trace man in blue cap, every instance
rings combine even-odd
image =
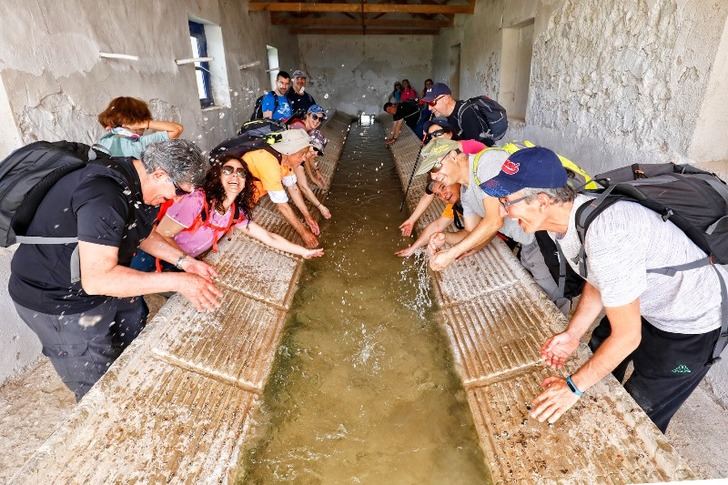
[[[580,339],[604,309],[606,316],[592,334],[593,356],[568,378],[547,377],[542,384],[544,391],[535,398],[531,415],[541,421],[555,422],[591,387],[611,372],[621,381],[629,361],[633,362],[635,370],[623,386],[664,433],[671,418],[707,373],[722,321],[720,281],[716,270],[728,275],[724,267],[705,267],[678,272],[673,277],[653,272],[647,269],[675,266],[705,258],[704,252],[670,221],[664,221],[659,214],[633,202],[617,201],[598,215],[590,224],[584,240],[587,280],[579,303],[565,331],[550,338],[541,348],[541,355],[549,366],[561,368],[578,346]],[[575,214],[578,208],[593,201],[593,197],[576,193],[567,184],[567,174],[555,153],[542,146],[517,151],[504,162],[498,175],[479,185],[488,195],[499,198],[502,216],[516,220],[527,233],[545,229],[558,244],[565,258],[575,271],[579,271],[581,243],[575,227]]]

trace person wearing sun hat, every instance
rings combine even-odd
[[[310,187],[308,181],[309,178],[315,182],[319,187],[325,188],[326,184],[324,179],[315,162],[317,155],[322,156],[325,148],[328,143],[328,139],[318,130],[312,130],[309,135],[311,146],[304,158],[303,163],[294,168],[294,172],[296,176],[298,187],[305,198],[318,209],[324,219],[331,219],[331,214],[328,208],[318,199],[316,195]]]
[[[456,141],[440,138],[432,141],[423,148],[421,155],[421,161],[416,171],[416,176],[429,172],[432,179],[445,185],[460,184],[461,195],[460,200],[462,205],[465,230],[453,234],[438,233],[432,236],[429,248],[431,253],[430,266],[435,271],[442,271],[462,256],[483,247],[500,231],[521,244],[529,244],[533,242],[533,236],[525,234],[517,225],[511,222],[505,225],[499,209],[498,200],[487,196],[478,186],[477,180],[488,180],[497,175],[503,162],[507,159],[509,154],[504,150],[497,147],[486,149],[475,155],[468,155],[462,151],[460,144]],[[446,240],[452,246],[444,248]]]
[[[563,258],[578,273],[581,262],[586,270],[583,293],[565,331],[553,336],[544,343],[540,352],[545,364],[561,369],[578,347],[583,336],[604,310],[606,316],[592,332],[590,346],[595,354],[567,379],[560,376],[547,377],[542,384],[544,391],[534,399],[531,415],[541,421],[555,422],[578,401],[581,395],[611,372],[622,382],[628,363],[633,362],[633,372],[623,386],[661,431],[665,432],[671,418],[707,373],[723,319],[721,307],[721,279],[728,277],[728,271],[720,265],[702,266],[670,275],[650,269],[686,265],[705,258],[705,253],[669,220],[639,204],[623,200],[616,201],[598,214],[589,225],[582,242],[576,228],[576,212],[594,199],[592,195],[578,194],[568,185],[566,172],[556,154],[542,146],[517,151],[505,161],[497,175],[479,186],[491,196],[499,198],[502,214],[516,221],[528,232],[544,230],[556,241]]]
[[[257,179],[254,183],[256,190],[256,202],[265,195],[269,197],[281,214],[299,234],[303,240],[306,247],[313,248],[319,244],[316,237],[319,233],[318,225],[309,212],[302,195],[297,186],[297,179],[293,170],[302,163],[311,146],[310,136],[302,129],[288,129],[277,134],[278,140],[270,146],[273,151],[263,148],[246,152],[242,156],[242,160],[246,165],[251,175]],[[307,225],[302,224],[289,204],[289,195],[303,216]]]

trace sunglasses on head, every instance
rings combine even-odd
[[[243,167],[223,166],[221,172],[224,175],[228,176],[234,174],[241,178],[245,178],[245,172]]]

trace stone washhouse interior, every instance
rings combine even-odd
[[[412,176],[421,157],[422,138],[404,124],[395,142],[385,144],[394,120],[382,107],[392,99],[394,83],[407,79],[421,99],[426,80],[447,84],[455,100],[487,95],[507,109],[509,127],[502,141],[529,140],[570,158],[592,175],[632,164],[663,163],[692,164],[728,180],[728,0],[353,0],[299,1],[227,0],[2,0],[0,10],[0,161],[22,146],[41,140],[93,144],[105,133],[97,118],[113,97],[130,96],[147,102],[153,120],[168,120],[185,127],[180,137],[195,143],[206,155],[250,119],[258,98],[276,87],[278,73],[304,71],[309,92],[327,113],[319,129],[329,143],[317,160],[322,179],[309,185],[318,202],[305,201],[320,230],[321,257],[307,259],[271,246],[233,228],[203,260],[215,269],[221,305],[212,312],[200,312],[179,292],[145,295],[150,311],[146,326],[78,403],[59,377],[34,332],[20,317],[7,289],[18,244],[0,249],[0,483],[26,484],[188,483],[403,484],[627,484],[728,479],[728,362],[718,361],[678,411],[663,434],[611,373],[592,387],[553,425],[529,416],[544,377],[562,374],[544,365],[539,349],[549,337],[564,330],[568,321],[500,237],[441,271],[430,270],[426,250],[404,259],[395,255],[443,213],[444,203],[436,199],[417,220],[410,238],[398,228],[415,210],[428,185],[427,176]],[[249,216],[257,225],[298,245],[305,242],[270,199],[264,196]],[[591,357],[586,336],[567,365],[563,378]]]

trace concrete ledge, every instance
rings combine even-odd
[[[503,243],[496,238],[487,248],[454,264],[443,272],[431,274],[440,309],[437,315],[451,346],[457,371],[465,389],[480,441],[494,483],[619,483],[691,479],[694,475],[685,462],[617,381],[610,376],[592,388],[584,398],[552,427],[527,417],[530,403],[539,392],[542,379],[553,372],[540,366],[538,348],[548,336],[564,328],[566,321]],[[419,148],[419,141],[409,130],[403,129],[399,139],[391,148],[403,188],[407,185]],[[423,193],[426,175],[413,180],[406,203],[412,211]],[[442,205],[427,210],[418,228],[439,216]],[[590,354],[582,343],[572,367],[586,360]]]
[[[301,258],[281,253],[238,233],[220,242],[220,253],[209,255],[209,261],[219,267],[224,295],[222,307],[210,314],[199,313],[179,295],[174,295],[73,411],[68,420],[60,426],[14,477],[14,483],[118,483],[141,482],[227,483],[232,480],[238,465],[240,450],[251,429],[251,413],[260,405],[259,396],[267,380],[296,283],[300,275]],[[328,187],[348,131],[349,117],[337,114],[321,129],[331,141],[320,164]],[[253,212],[253,219],[271,231],[280,226],[282,218],[270,208],[260,207]]]

